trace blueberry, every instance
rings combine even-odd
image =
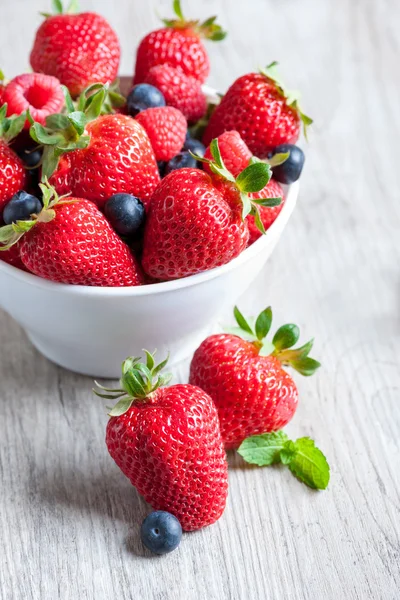
[[[190,136],[189,132],[186,137],[185,142],[183,148],[183,150],[189,151],[189,150],[193,153],[199,156],[204,157],[205,152],[206,148],[205,147],[199,140],[195,139]]]
[[[18,152],[19,156],[24,163],[26,167],[32,169],[36,168],[39,164],[42,157],[42,152],[40,149],[28,150],[24,149],[24,150]]]
[[[117,193],[109,198],[105,205],[104,210],[106,216],[115,231],[121,235],[130,235],[138,231],[144,221],[145,211],[143,203],[135,196],[125,193]]]
[[[170,513],[163,511],[155,511],[148,515],[144,520],[141,527],[141,538],[144,545],[152,552],[160,555],[169,553],[176,549],[181,541],[182,533],[182,529],[178,519]]]
[[[298,146],[289,144],[283,144],[274,148],[274,150],[269,154],[269,158],[279,153],[285,153],[289,152],[290,154],[286,161],[280,165],[272,167],[274,180],[275,178],[279,183],[290,184],[298,180],[301,174],[304,165],[305,157],[304,152]]]
[[[24,191],[18,191],[11,199],[4,208],[3,215],[4,223],[8,225],[19,220],[29,220],[32,214],[38,214],[42,209],[42,204],[38,198]]]
[[[178,169],[185,168],[198,168],[198,163],[195,158],[190,155],[189,152],[180,152],[167,163],[165,171],[165,174],[168,174],[173,171]]]
[[[128,111],[131,116],[135,116],[140,112],[148,108],[157,107],[162,107],[166,105],[165,99],[162,93],[155,87],[149,84],[143,83],[134,86],[129,93],[127,99],[127,103]]]

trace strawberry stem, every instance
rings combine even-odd
[[[180,0],[173,0],[173,11],[177,18],[169,19],[161,19],[165,26],[176,29],[192,29],[198,36],[214,41],[221,41],[228,35],[216,21],[217,17],[213,16],[201,23],[200,20],[186,20],[183,13]]]

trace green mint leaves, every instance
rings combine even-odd
[[[281,463],[288,467],[294,476],[311,488],[322,490],[327,488],[330,478],[330,467],[323,453],[315,445],[314,441],[307,437],[300,438],[295,441],[290,440],[284,431],[278,431],[252,436],[244,440],[237,451],[246,462],[260,466],[266,466]]]
[[[274,61],[261,70],[260,68],[260,73],[275,83],[277,88],[280,93],[286,100],[286,104],[292,107],[297,113],[303,125],[303,130],[304,136],[307,140],[307,128],[313,123],[313,119],[303,113],[299,105],[299,101],[301,96],[298,91],[291,91],[287,90],[280,77],[277,69],[278,61]]]
[[[272,355],[279,359],[282,364],[291,367],[304,376],[311,376],[321,366],[319,362],[308,356],[312,349],[314,340],[311,340],[299,348],[293,348],[300,336],[300,331],[297,325],[293,324],[287,324],[280,327],[276,332],[271,342],[266,339],[270,331],[272,323],[272,311],[271,307],[265,308],[258,316],[253,326],[243,315],[237,306],[234,307],[234,316],[238,326],[239,327],[226,329],[227,331],[244,339],[253,343],[258,350],[260,356],[265,356]]]

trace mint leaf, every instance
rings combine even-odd
[[[272,321],[272,311],[271,307],[268,307],[259,314],[256,321],[255,328],[256,335],[259,340],[261,340],[266,337],[271,327]]]
[[[280,458],[281,462],[285,465],[288,465],[292,459],[295,453],[296,449],[295,443],[293,441],[289,440],[288,440],[284,446],[280,453]]]
[[[274,464],[280,462],[280,453],[288,439],[287,435],[282,431],[277,431],[258,435],[252,436],[244,440],[238,449],[238,453],[243,457],[246,462],[260,466],[265,466]]]
[[[308,486],[314,489],[326,489],[330,479],[330,467],[324,455],[315,445],[314,441],[307,437],[297,439],[294,444],[295,450],[288,464],[289,468],[294,475]],[[282,461],[282,452],[281,459]]]

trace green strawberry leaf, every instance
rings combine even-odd
[[[273,343],[277,352],[284,349],[292,347],[299,340],[300,332],[298,326],[294,324],[286,324],[279,328],[275,334],[273,338]]]
[[[67,9],[67,14],[75,14],[79,12],[79,1],[77,0],[71,0],[71,1]]]
[[[252,329],[247,321],[240,311],[236,305],[234,308],[234,316],[236,321],[241,329],[242,329],[246,332],[252,335],[254,335],[254,333]]]
[[[314,441],[307,437],[296,439],[295,446],[295,451],[288,464],[289,468],[294,475],[308,486],[314,489],[326,489],[330,479],[330,468],[325,456],[315,445]]]
[[[252,210],[252,214],[254,217],[254,222],[259,231],[264,235],[266,232],[264,225],[262,221],[258,207],[253,205]]]
[[[40,124],[36,122],[30,127],[30,134],[32,138],[38,143],[46,145],[57,145],[63,141],[63,136],[58,132],[45,127]]]
[[[304,376],[312,376],[321,365],[319,361],[307,356],[298,359],[292,360],[289,363],[295,370]]]
[[[53,12],[55,14],[63,14],[63,5],[61,0],[52,0]]]
[[[73,104],[72,98],[68,89],[65,85],[61,85],[62,89],[64,95],[66,108],[68,113],[73,112],[75,111],[74,102]]]
[[[252,204],[249,197],[245,193],[241,193],[242,207],[242,219],[245,220],[248,215],[253,211]]]
[[[155,364],[154,356],[149,352],[146,350],[144,350],[146,357],[146,364],[147,368],[151,371],[154,368]],[[156,352],[152,353],[155,354],[155,353]]]
[[[263,189],[268,183],[272,175],[271,169],[269,165],[262,162],[251,164],[242,171],[236,178],[236,184],[241,191],[246,193],[257,192]]]
[[[270,330],[272,322],[272,310],[270,306],[269,306],[260,313],[257,318],[255,325],[255,330],[258,340],[263,340],[268,334]]]
[[[238,452],[246,462],[260,466],[266,466],[278,463],[281,461],[280,454],[288,439],[288,437],[285,432],[281,430],[281,431],[272,432],[259,435],[255,435],[248,438],[243,441],[238,450]]]
[[[109,413],[108,413],[110,417],[115,417],[120,416],[127,412],[131,407],[133,402],[133,398],[125,397],[118,401],[116,405],[111,409]],[[97,396],[98,394],[97,393],[95,392]],[[103,397],[102,395],[99,397]]]
[[[183,21],[185,20],[182,12],[180,0],[174,0],[173,3],[173,10],[179,20]]]
[[[287,153],[278,153],[274,155],[270,158],[269,157],[268,162],[271,167],[275,167],[280,165],[284,163],[289,157],[290,156],[290,152],[285,152]]]
[[[260,205],[264,207],[268,207],[273,208],[271,207],[279,206],[282,202],[282,198],[280,197],[275,197],[273,198],[268,198],[252,199],[252,204]]]
[[[63,129],[69,127],[70,123],[67,116],[63,114],[51,114],[46,117],[46,126],[50,129]]]
[[[78,134],[79,135],[81,136],[84,132],[87,121],[86,117],[83,112],[78,111],[74,111],[74,112],[69,113],[67,118],[74,128]]]

